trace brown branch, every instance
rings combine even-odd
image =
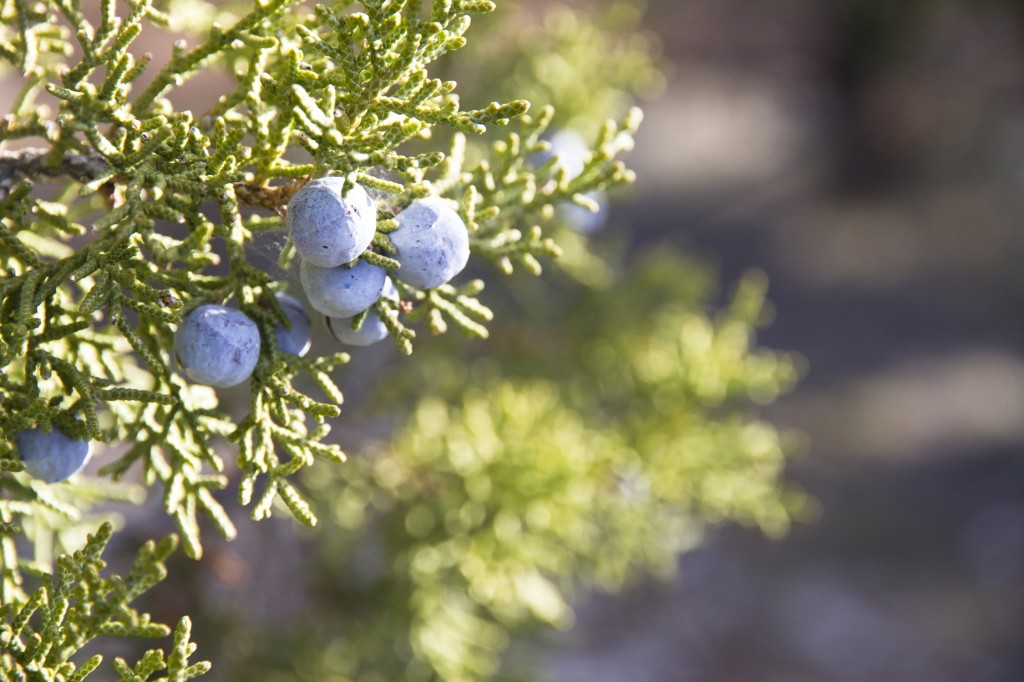
[[[0,200],[5,199],[17,182],[22,179],[39,177],[52,178],[68,177],[84,184],[108,173],[109,168],[105,160],[100,155],[69,152],[57,164],[52,166],[47,164],[48,150],[37,148],[28,148],[19,150],[0,150]],[[98,192],[110,208],[114,207],[115,183],[110,179],[98,188]]]
[[[36,148],[27,148],[19,150],[0,150],[0,200],[6,197],[17,182],[23,178],[42,177],[52,178],[69,177],[80,182],[89,182],[107,172],[108,166],[101,156],[76,153],[67,153],[55,167],[46,165],[47,150]]]
[[[19,150],[0,150],[0,200],[5,199],[19,179],[40,177],[51,178],[70,178],[83,184],[109,173],[109,167],[104,158],[95,154],[67,153],[56,166],[46,165],[48,151],[40,148],[27,148]],[[235,185],[236,196],[241,204],[266,210],[282,215],[291,197],[303,183],[299,181],[290,181],[278,187],[239,183]],[[114,181],[103,184],[99,191],[108,198],[113,197]]]
[[[291,198],[305,182],[292,180],[280,186],[258,185],[247,183],[239,183],[235,185],[236,197],[240,203],[249,206],[261,208],[275,213],[282,217],[285,215],[287,206]]]

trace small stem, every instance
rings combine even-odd
[[[71,152],[63,156],[58,164],[49,167],[46,162],[48,150],[37,148],[27,148],[19,150],[0,150],[0,200],[6,197],[16,182],[20,178],[41,177],[69,177],[83,183],[88,182],[106,173],[108,169],[106,161],[99,156]]]

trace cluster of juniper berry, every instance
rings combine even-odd
[[[386,270],[359,258],[372,243],[376,230],[377,211],[373,201],[362,185],[351,183],[347,190],[341,177],[322,177],[309,182],[296,192],[289,203],[287,221],[292,243],[300,258],[300,281],[311,306],[326,317],[327,326],[338,341],[360,347],[380,341],[388,335],[388,328],[371,307],[382,297],[398,302],[399,292]],[[197,307],[186,316],[175,337],[175,349],[179,364],[191,381],[217,387],[229,387],[243,382],[252,374],[259,356],[260,340],[257,325],[236,309],[210,304]],[[399,226],[388,235],[396,249],[395,259],[401,266],[391,274],[399,280],[418,289],[433,289],[447,282],[464,268],[469,258],[468,230],[459,215],[438,196],[415,201],[395,218]],[[277,298],[290,322],[289,328],[278,327],[276,337],[279,350],[301,356],[310,346],[310,321],[300,301],[280,292]]]
[[[341,343],[363,347],[385,339],[390,332],[379,314],[398,314],[399,291],[386,270],[359,258],[371,245],[377,230],[377,209],[369,193],[359,183],[347,183],[342,177],[329,176],[313,179],[296,192],[289,203],[286,218],[291,240],[300,258],[299,279],[311,306],[324,316],[328,331]],[[175,358],[185,375],[194,383],[223,388],[237,385],[249,379],[258,361],[261,347],[259,328],[244,312],[223,305],[202,303],[186,315],[174,337]],[[426,291],[448,282],[467,265],[470,250],[467,226],[445,199],[435,196],[414,201],[395,218],[399,226],[388,234],[400,267],[389,273],[402,283]],[[50,483],[64,481],[83,468],[91,453],[91,443],[70,438],[56,428],[48,432],[38,428],[20,432],[16,438],[26,470],[35,477]],[[300,299],[280,291],[275,296],[290,325],[276,328],[277,349],[301,357],[311,347],[311,320]],[[532,159],[537,166],[555,157],[570,177],[581,173],[589,147],[583,138],[572,129],[562,129],[548,138],[549,149]],[[559,217],[582,234],[591,234],[602,227],[607,218],[607,196],[600,190],[586,194],[598,207],[597,213],[566,201],[556,207]],[[391,308],[371,308],[382,297],[396,303]]]
[[[372,243],[376,230],[377,212],[373,200],[360,184],[350,183],[347,190],[341,177],[323,177],[310,181],[295,193],[288,205],[287,223],[293,245],[300,258],[300,281],[312,307],[324,315],[333,337],[346,344],[364,347],[386,338],[389,330],[378,314],[397,314],[397,310],[369,309],[382,297],[398,303],[400,293],[386,270],[359,258]],[[185,375],[194,383],[223,388],[237,385],[249,379],[259,359],[261,342],[258,326],[241,311],[223,305],[202,303],[185,316],[174,337],[175,358]],[[446,283],[465,268],[469,257],[469,240],[466,225],[453,208],[441,197],[418,199],[396,216],[398,227],[389,233],[400,268],[390,273],[402,283],[420,289],[433,289]],[[31,429],[18,433],[18,446],[29,474],[51,483],[65,480],[85,466],[92,444],[67,437],[60,430]],[[310,348],[310,319],[301,302],[289,294],[277,293],[277,299],[290,324],[276,328],[277,349],[301,357]]]
[[[379,314],[397,314],[397,308],[377,311],[370,308],[381,298],[399,303],[399,291],[386,270],[359,258],[372,244],[377,226],[376,206],[367,191],[357,183],[346,184],[343,178],[331,176],[311,180],[295,193],[288,205],[287,222],[292,242],[300,258],[300,282],[311,306],[324,315],[327,328],[336,340],[354,346],[366,346],[387,338],[389,331]],[[174,338],[175,358],[186,376],[193,382],[220,388],[236,386],[251,377],[260,356],[259,327],[240,310],[217,304],[201,304],[184,318]],[[441,196],[418,199],[395,217],[399,227],[388,234],[401,267],[390,274],[400,281],[418,289],[432,289],[448,282],[467,265],[470,250],[466,224]],[[18,433],[17,441],[26,470],[35,477],[50,483],[64,481],[83,468],[91,453],[91,443],[70,438],[57,429],[47,432],[37,428]],[[301,301],[285,292],[275,296],[290,325],[276,328],[277,349],[301,357],[311,346],[311,321]],[[580,173],[589,147],[578,133],[565,128],[549,137],[549,149],[533,160],[539,165],[555,157],[571,177]],[[596,213],[567,202],[556,207],[561,219],[586,235],[599,230],[607,218],[607,196],[599,190],[586,195],[600,207]]]

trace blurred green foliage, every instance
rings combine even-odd
[[[782,488],[780,475],[791,442],[752,413],[751,404],[769,402],[798,378],[798,363],[790,356],[755,348],[754,331],[764,317],[765,278],[753,272],[738,285],[725,309],[711,314],[712,279],[697,265],[664,253],[637,262],[622,280],[603,292],[570,286],[554,305],[563,313],[547,320],[519,320],[524,334],[537,337],[527,352],[486,350],[511,364],[513,376],[502,376],[490,360],[468,363],[432,357],[417,381],[422,397],[391,438],[365,448],[343,468],[313,470],[305,481],[322,524],[317,540],[317,565],[304,567],[312,587],[300,624],[288,624],[296,639],[284,647],[267,645],[270,656],[232,662],[233,679],[250,679],[254,671],[277,666],[282,680],[443,680],[464,682],[494,678],[513,635],[542,625],[563,628],[573,624],[571,602],[583,589],[621,590],[643,570],[671,576],[679,553],[697,540],[705,523],[731,519],[754,525],[773,535],[782,534],[805,503],[800,491]],[[278,643],[281,632],[262,634]]]
[[[488,39],[470,42],[460,60],[451,60],[442,64],[467,90],[500,100],[513,96],[525,98],[536,106],[550,104],[556,111],[553,128],[573,128],[586,135],[592,135],[606,118],[622,116],[639,98],[655,98],[664,89],[669,64],[661,58],[661,46],[658,36],[641,28],[646,6],[643,0],[617,0],[569,4],[565,3],[504,2],[479,24],[480,30],[488,32]]]

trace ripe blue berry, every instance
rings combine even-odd
[[[433,289],[449,281],[466,266],[469,256],[469,242],[467,228],[458,214],[438,196],[415,201],[396,217],[399,227],[388,235],[398,251],[394,257],[402,266],[393,273],[396,278],[415,287],[426,289]]]
[[[328,316],[325,321],[329,331],[336,340],[349,345],[358,346],[366,346],[380,341],[388,336],[388,329],[375,310],[369,310],[358,331],[352,328],[352,317],[341,318]],[[388,298],[395,301],[399,298],[397,289],[389,277],[386,282],[380,298]]]
[[[338,177],[325,177],[311,181],[299,190],[289,202],[286,220],[295,248],[302,258],[320,267],[335,267],[354,260],[371,244],[376,228],[376,210],[372,200],[361,185],[351,184],[345,196],[341,195],[343,179]]]
[[[19,431],[16,435],[17,446],[26,469],[31,475],[49,483],[64,481],[81,469],[89,458],[91,447],[90,442],[71,439],[55,427],[50,433],[37,428]]]
[[[367,346],[379,342],[388,336],[388,330],[375,311],[369,311],[360,328],[356,330],[352,328],[352,318],[346,318],[326,317],[326,324],[329,331],[334,338],[343,343],[354,346]]]
[[[311,344],[310,331],[310,319],[301,302],[294,297],[284,293],[275,293],[277,300],[291,324],[290,329],[283,326],[277,327],[275,331],[278,348],[284,352],[301,357],[308,351]]]
[[[303,260],[300,267],[300,281],[312,307],[323,314],[335,317],[351,317],[372,305],[380,296],[386,277],[386,271],[359,259],[353,267],[344,266],[328,268],[322,268]]]
[[[609,214],[607,194],[599,189],[585,194],[585,195],[597,204],[598,210],[594,212],[572,201],[560,202],[555,208],[556,215],[574,230],[584,235],[592,235],[602,228],[606,222]]]
[[[572,129],[563,129],[556,132],[547,140],[550,146],[547,151],[536,154],[533,158],[534,163],[538,166],[542,165],[552,158],[558,157],[555,166],[564,168],[568,177],[573,178],[579,175],[584,169],[587,157],[590,152],[589,146],[584,138]]]
[[[230,387],[244,382],[252,373],[257,363],[260,350],[260,336],[256,324],[240,311],[220,305],[205,304],[199,306],[187,314],[174,336],[174,348],[178,362],[190,380],[202,384],[217,387]]]

